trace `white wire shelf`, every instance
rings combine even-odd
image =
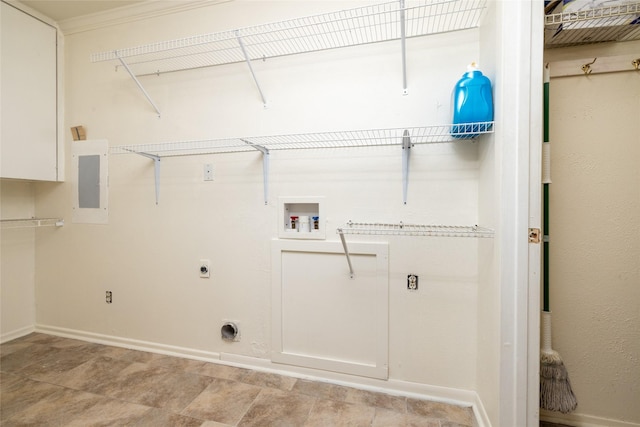
[[[117,63],[124,58],[135,75],[140,76],[255,60],[400,39],[404,28],[406,38],[473,28],[479,25],[486,0],[429,0],[413,1],[407,0],[408,6],[404,6],[404,1],[395,1],[329,13],[321,14],[227,31],[218,32],[91,54],[90,58],[92,62],[112,61]]]
[[[406,44],[407,38],[474,28],[479,26],[487,0],[396,0],[390,2],[238,29],[213,33],[91,54],[89,59],[93,62],[114,62],[117,68],[124,67],[160,118],[161,111],[137,77],[242,62],[246,62],[263,103],[267,108],[267,101],[252,66],[252,61],[297,54],[395,40],[400,40],[402,66],[403,94],[407,95]],[[407,8],[406,3],[413,4]]]
[[[311,149],[346,148],[380,146],[401,145],[407,131],[412,145],[419,144],[444,143],[468,140],[472,140],[483,134],[493,133],[494,122],[478,122],[480,123],[449,125],[439,125],[420,127],[340,131],[330,132],[230,138],[116,146],[110,148],[110,154],[148,154],[159,157],[232,153],[245,152]]]
[[[545,44],[546,48],[557,47],[562,47],[603,42],[640,40],[640,2],[630,4],[545,15]]]
[[[494,238],[494,230],[475,225],[471,226],[447,225],[431,225],[394,223],[356,223],[351,221],[337,229],[338,234],[372,235],[411,236],[442,237],[461,237],[484,238]]]
[[[40,227],[54,226],[59,227],[64,225],[64,220],[60,218],[22,218],[18,219],[0,219],[1,228],[4,229],[29,228]]]
[[[417,144],[441,143],[459,141],[472,141],[481,135],[494,132],[494,122],[478,122],[469,124],[440,125],[424,127],[345,131],[316,133],[204,140],[116,146],[110,148],[110,154],[136,154],[154,160],[156,203],[159,204],[159,181],[161,158],[168,157],[261,151],[263,162],[264,199],[266,205],[268,200],[269,166],[270,151],[286,150],[368,147],[396,145],[402,147],[403,169],[403,203],[407,203],[407,188],[409,169],[410,148]]]
[[[404,224],[403,222],[397,223],[361,223],[349,221],[348,223],[340,227],[338,227],[336,231],[340,238],[348,265],[350,276],[352,279],[355,275],[345,235],[376,235],[399,236],[453,237],[494,238],[494,230],[478,226],[440,225]]]

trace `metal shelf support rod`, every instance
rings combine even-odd
[[[403,204],[407,204],[408,182],[409,170],[410,150],[412,146],[410,136],[408,130],[404,130],[402,141],[402,166],[403,200]]]
[[[161,117],[161,113],[156,105],[135,75],[131,70],[124,60],[116,53],[116,55],[119,61],[142,92],[148,101],[154,108],[159,118]]]
[[[268,203],[269,175],[269,166],[270,152],[266,147],[256,144],[244,139],[240,139],[244,142],[262,153],[263,165],[263,174],[264,196],[264,202],[266,206]]]
[[[400,20],[401,42],[402,65],[403,87],[403,96],[408,94],[407,84],[406,61],[406,40],[405,17],[405,0],[400,0]]]
[[[351,261],[350,256],[347,245],[342,228],[338,228],[337,231],[340,237],[347,261],[349,268],[350,274],[350,278],[354,278],[354,273]]]
[[[255,73],[251,64],[251,61],[246,51],[244,44],[240,35],[239,30],[236,30],[235,33],[238,43],[250,71],[253,79],[255,83],[265,108],[267,107],[267,103],[258,81],[256,77]]]
[[[160,163],[161,157],[151,154],[143,152],[139,152],[132,150],[126,149],[126,150],[150,159],[154,160],[154,170],[155,192],[155,197],[156,205],[160,204],[159,203],[160,177]]]

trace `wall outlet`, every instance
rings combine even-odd
[[[206,259],[201,259],[200,261],[199,268],[199,272],[200,278],[209,278],[210,276],[210,261]]]
[[[213,165],[211,164],[204,164],[203,171],[203,177],[204,181],[212,181],[214,180],[213,169]]]
[[[113,299],[112,298],[112,291],[106,291],[106,303],[111,304]]]
[[[418,276],[413,274],[409,274],[407,277],[407,289],[413,291],[418,289]]]

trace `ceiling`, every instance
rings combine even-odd
[[[72,18],[102,12],[108,10],[143,2],[144,0],[21,0],[20,2],[50,18],[57,22]]]

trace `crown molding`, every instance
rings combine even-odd
[[[68,19],[59,21],[58,26],[64,35],[69,35],[111,26],[128,23],[150,18],[214,5],[234,0],[149,0],[138,4],[129,5],[101,12]]]
[[[39,20],[44,23],[53,27],[59,29],[58,25],[55,21],[43,14],[24,4],[17,0],[1,0],[1,2],[13,7]]]

